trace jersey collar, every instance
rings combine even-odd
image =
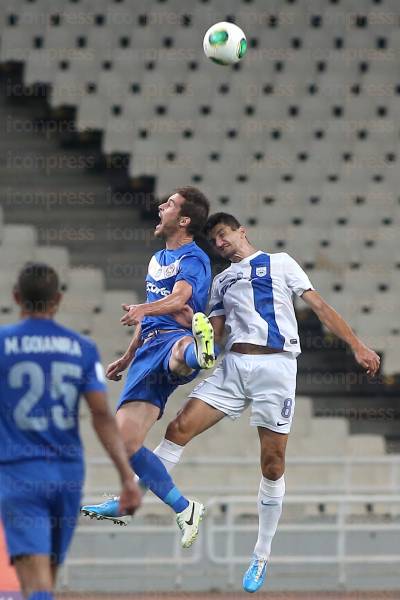
[[[236,265],[241,266],[248,264],[253,259],[263,253],[262,251],[257,251],[251,255],[247,257],[246,257],[240,261],[235,263],[232,263],[232,265]]]

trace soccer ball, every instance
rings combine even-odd
[[[210,27],[205,34],[203,42],[203,46],[206,56],[219,65],[230,65],[235,63],[242,59],[247,50],[247,42],[246,37],[241,28],[234,24],[229,22],[219,22]]]

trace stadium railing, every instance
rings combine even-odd
[[[248,564],[247,542],[256,538],[258,527],[257,518],[250,519],[245,506],[256,506],[256,497],[247,495],[222,495],[210,498],[207,503],[207,516],[200,540],[189,553],[181,548],[177,527],[170,518],[164,521],[157,520],[148,525],[136,517],[131,527],[111,528],[110,524],[80,525],[76,536],[112,535],[115,546],[127,550],[122,556],[74,556],[73,551],[62,570],[60,583],[63,588],[73,587],[74,581],[72,573],[74,568],[90,568],[95,566],[112,570],[116,567],[138,567],[150,564],[170,566],[176,589],[181,586],[184,573],[188,566],[206,562],[215,568],[226,568],[225,581],[228,586],[233,586],[238,565]],[[400,554],[397,541],[400,530],[399,518],[376,518],[372,515],[361,520],[352,518],[352,506],[359,504],[382,504],[395,506],[397,516],[400,511],[400,494],[288,494],[285,498],[285,507],[308,507],[310,503],[330,503],[337,507],[334,518],[310,518],[299,521],[284,518],[280,525],[271,560],[272,565],[291,566],[304,565],[305,570],[324,565],[335,567],[338,585],[344,588],[348,582],[350,565],[400,565]],[[386,544],[366,544],[363,537],[367,533],[372,539],[379,534],[386,535]],[[315,532],[325,537],[325,543],[329,537],[329,543],[313,545],[312,536]],[[136,556],[124,543],[130,540],[133,532],[138,552]],[[141,553],[141,542],[145,538],[150,554]],[[145,497],[145,505],[159,504],[157,498]],[[169,536],[169,544],[159,544],[160,536]],[[280,546],[279,540],[288,535],[290,542]],[[354,540],[357,535],[361,536],[355,545]]]

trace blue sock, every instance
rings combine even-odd
[[[197,369],[201,368],[198,362],[195,349],[195,344],[196,343],[192,342],[185,348],[184,355],[184,360],[187,366],[188,366],[193,369]]]
[[[169,505],[177,513],[182,512],[190,503],[175,486],[173,481],[160,459],[150,450],[142,446],[138,451],[131,456],[130,463],[133,469],[140,479],[142,484],[147,487],[158,497],[165,503]]]
[[[193,369],[197,369],[201,368],[198,362],[195,349],[195,342],[191,342],[185,349],[184,354],[184,360],[187,366]],[[214,344],[214,353],[215,357],[218,357],[221,351],[220,345]]]
[[[54,597],[52,592],[46,591],[37,591],[32,593],[28,596],[28,600],[54,600]]]

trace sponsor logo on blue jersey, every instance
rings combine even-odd
[[[192,289],[192,295],[188,303],[194,312],[205,312],[211,280],[211,270],[209,258],[193,241],[174,250],[164,249],[156,253],[150,261],[146,281],[146,288],[147,302],[152,302],[163,299],[171,294],[175,285],[179,281],[184,281],[190,284]],[[183,327],[170,315],[144,317],[142,324],[142,332],[144,336],[153,329],[182,329]]]
[[[153,283],[148,281],[146,284],[146,290],[147,294],[151,293],[153,294],[160,295],[164,297],[170,295],[171,291],[169,290],[165,287],[159,287]]]

